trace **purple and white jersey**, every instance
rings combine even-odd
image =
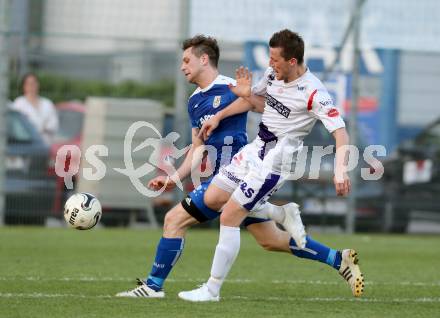
[[[279,139],[287,135],[297,138],[301,140],[310,133],[317,119],[322,121],[324,125],[330,133],[337,129],[346,126],[343,121],[328,92],[319,79],[308,70],[299,78],[289,83],[276,79],[273,69],[269,67],[265,72],[263,78],[252,88],[252,92],[257,95],[262,95],[266,97],[265,107],[262,117],[262,122],[268,129],[272,133]]]

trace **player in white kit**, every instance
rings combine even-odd
[[[329,94],[319,79],[313,75],[303,62],[304,42],[299,35],[289,30],[283,30],[274,34],[269,42],[270,50],[270,66],[258,84],[253,87],[251,92],[249,87],[241,92],[241,98],[206,122],[200,132],[206,136],[216,127],[221,119],[250,109],[257,96],[265,96],[265,105],[259,132],[257,138],[234,156],[230,164],[222,168],[213,180],[205,194],[205,204],[211,208],[220,208],[217,204],[229,198],[223,209],[220,219],[220,234],[214,257],[209,280],[199,288],[191,291],[178,293],[180,298],[191,301],[218,301],[220,289],[240,249],[240,224],[251,210],[256,210],[267,201],[272,194],[279,189],[294,170],[297,156],[302,147],[304,137],[309,134],[317,120],[321,120],[329,132],[334,136],[336,143],[336,167],[343,167],[348,157],[343,149],[349,141],[344,122],[335,107]],[[353,250],[347,249],[337,254],[326,252],[329,259],[340,257],[339,267],[335,267],[349,283],[353,293],[357,297],[363,293],[364,281],[357,262],[357,253]],[[337,195],[347,195],[350,190],[350,181],[347,173],[336,168],[334,182]],[[308,237],[306,247],[302,249],[291,244],[292,250],[313,255],[320,253],[321,246]]]

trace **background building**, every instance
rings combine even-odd
[[[55,0],[37,1],[18,0],[11,2],[10,28],[12,32],[10,50],[16,72],[34,66],[42,71],[77,78],[106,80],[112,82],[118,82],[129,79],[144,82],[152,82],[161,79],[174,79],[176,71],[176,50],[178,53],[182,25],[180,19],[184,17],[188,35],[199,33],[210,34],[220,39],[222,47],[221,69],[230,76],[237,65],[251,62],[244,58],[244,43],[251,41],[266,41],[274,31],[284,28],[291,28],[302,34],[308,46],[306,53],[309,59],[320,60],[312,70],[320,71],[330,66],[340,45],[349,21],[354,1],[291,1],[247,0],[238,2],[227,0],[220,3],[199,0],[185,1],[172,0],[160,1],[143,1],[139,0],[117,1],[92,0],[88,1],[59,1]],[[365,82],[360,95],[377,100],[373,110],[381,114],[375,119],[370,116],[370,121],[379,121],[369,129],[381,135],[373,141],[387,145],[391,150],[400,141],[412,135],[440,115],[440,111],[435,103],[440,97],[435,85],[440,79],[440,27],[437,14],[440,10],[440,4],[435,0],[413,1],[366,1],[362,10],[361,31],[361,48],[364,53],[363,65],[368,74],[381,77],[380,83]],[[337,68],[340,73],[349,74],[351,70],[351,45],[349,40]],[[384,72],[384,62],[388,66]]]
[[[4,80],[10,84],[9,93],[1,97],[12,99],[20,94],[19,77],[31,69],[44,76],[41,92],[58,102],[69,100],[85,101],[88,96],[137,97],[158,99],[168,106],[166,127],[176,129],[186,140],[189,135],[185,114],[186,100],[193,87],[186,84],[179,70],[182,39],[200,33],[211,35],[219,40],[221,48],[220,70],[226,75],[233,76],[236,67],[243,64],[251,68],[257,78],[268,64],[267,39],[277,30],[289,28],[301,34],[306,42],[306,62],[313,72],[325,79],[326,85],[347,120],[350,116],[352,87],[359,87],[358,114],[355,121],[360,137],[357,143],[365,145],[376,144],[385,145],[388,155],[393,154],[401,142],[414,136],[430,123],[440,117],[440,110],[435,103],[440,97],[437,85],[440,80],[440,26],[438,22],[439,2],[434,0],[392,0],[388,1],[370,0],[365,1],[343,0],[335,2],[330,0],[290,1],[251,0],[235,1],[169,0],[159,1],[131,0],[123,1],[89,0],[68,1],[64,0],[3,0],[3,22],[0,28],[3,46]],[[360,17],[359,63],[359,77],[353,76],[354,26],[350,24],[354,8],[360,3],[362,7]],[[255,133],[257,118],[251,118],[249,131],[252,138]],[[168,120],[175,111],[174,121]]]

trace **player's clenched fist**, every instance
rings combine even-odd
[[[343,173],[343,176],[338,178],[336,175],[334,178],[334,182],[336,193],[339,196],[344,196],[348,195],[351,190],[351,182],[349,177],[347,173]]]

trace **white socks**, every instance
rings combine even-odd
[[[215,252],[211,269],[211,275],[207,283],[208,289],[213,296],[218,296],[222,285],[234,262],[240,250],[240,228],[220,225],[220,229],[219,240]],[[278,206],[267,202],[262,206],[256,210],[249,213],[249,216],[254,217],[271,219],[278,223],[283,224],[285,217],[285,212],[282,206]]]
[[[211,276],[207,282],[207,286],[210,292],[214,296],[218,296],[222,285],[238,254],[240,249],[240,227],[232,227],[220,225],[220,229],[219,240],[215,252],[211,269]]]
[[[267,202],[263,205],[262,205],[249,213],[249,216],[259,218],[266,218],[274,220],[277,223],[281,224],[284,222],[285,216],[285,212],[282,206],[278,206]]]

